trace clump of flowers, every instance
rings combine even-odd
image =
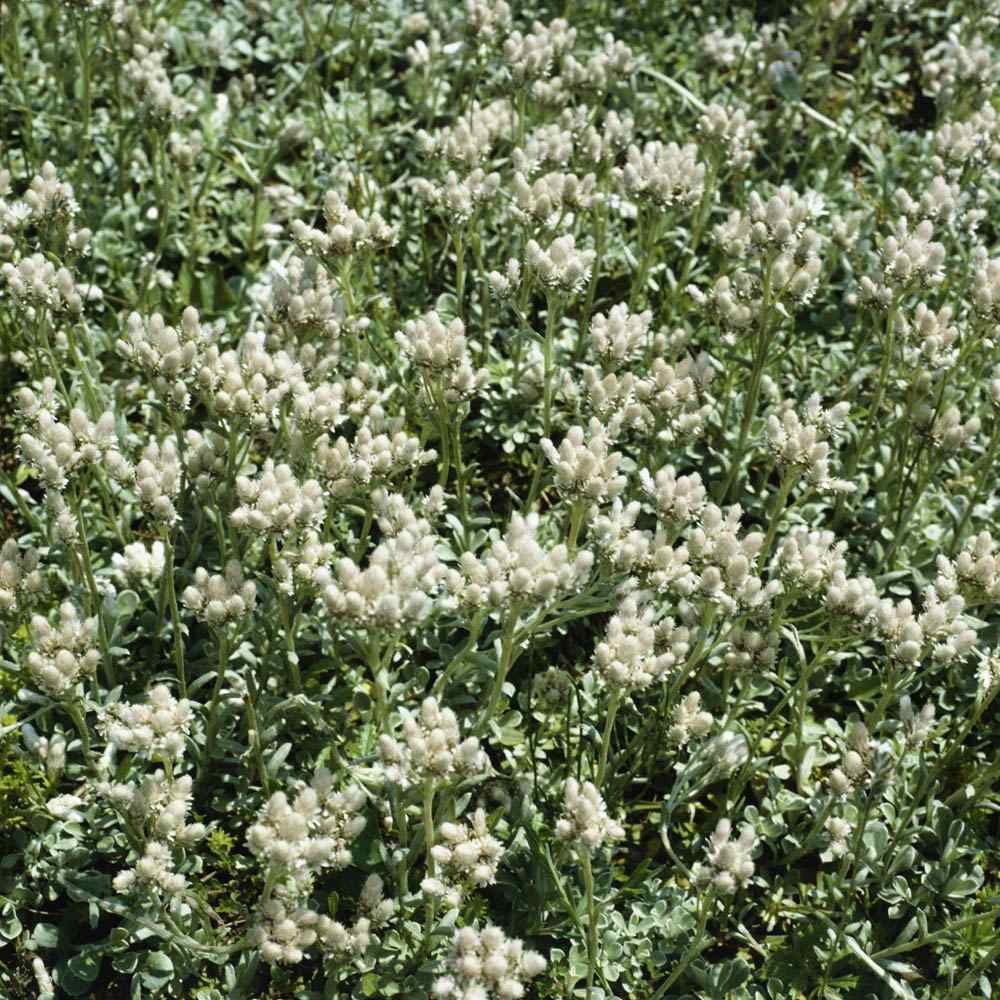
[[[738,837],[732,837],[732,823],[724,818],[719,821],[706,846],[707,863],[696,863],[692,868],[692,875],[697,886],[704,888],[710,887],[721,894],[728,895],[745,886],[756,871],[751,857],[757,842],[756,834],[751,826],[744,826]]]
[[[547,966],[546,960],[536,952],[524,949],[522,942],[515,938],[508,938],[500,928],[489,925],[481,930],[471,927],[465,927],[455,932],[452,950],[447,962],[449,973],[437,979],[432,988],[433,996],[441,998],[477,997],[502,1000],[525,996],[525,984],[542,973]]]
[[[382,734],[379,741],[379,755],[386,779],[404,788],[429,782],[445,782],[455,778],[486,773],[489,761],[476,736],[468,736],[463,739],[457,716],[451,708],[441,707],[435,697],[428,697],[422,702],[418,712],[402,710],[401,738],[397,739],[388,734]]]

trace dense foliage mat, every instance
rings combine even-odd
[[[679,998],[990,998],[1000,970],[996,692],[1000,689],[1000,246],[1000,11],[987,0],[804,0],[803,4],[480,0],[145,0],[1,0],[0,38],[0,997],[224,1000]]]

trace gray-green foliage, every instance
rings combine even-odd
[[[627,4],[355,3],[4,0],[0,5],[0,642],[0,997],[395,998],[989,998],[997,973],[996,693],[1000,686],[997,450],[1000,445],[1000,256],[998,234],[1000,19],[990,3]]]

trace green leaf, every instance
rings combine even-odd
[[[35,948],[44,948],[49,949],[57,947],[59,942],[59,935],[58,928],[53,924],[45,922],[39,922],[32,930],[30,938]]]
[[[101,963],[99,955],[92,952],[84,952],[57,963],[54,972],[54,978],[61,990],[71,996],[85,996],[91,992],[92,985],[99,975]]]
[[[141,977],[144,984],[151,989],[159,989],[173,977],[174,965],[169,956],[162,952],[158,951],[147,954],[144,970]]]
[[[19,936],[22,930],[22,926],[17,914],[16,908],[12,902],[7,901],[0,912],[0,936],[9,940],[11,940]]]

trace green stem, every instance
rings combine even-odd
[[[733,452],[728,474],[719,501],[724,503],[736,481],[745,453],[746,446],[750,431],[756,412],[771,337],[770,326],[772,308],[771,293],[771,277],[774,259],[772,255],[764,267],[761,309],[761,329],[754,340],[753,357],[753,365],[750,384],[744,402],[743,413],[737,445]]]
[[[789,496],[794,485],[796,477],[794,471],[789,469],[784,472],[778,493],[775,498],[770,515],[770,522],[765,539],[758,556],[758,570],[762,571],[766,565],[770,550]]]
[[[90,755],[90,734],[79,702],[74,700],[66,702],[67,711],[71,718],[80,737],[83,755],[86,764],[89,770],[91,766]]]
[[[423,815],[425,858],[426,871],[429,878],[434,878],[436,873],[436,864],[433,854],[433,847],[435,846],[434,803],[435,788],[432,780],[427,780],[424,785],[423,792]],[[426,914],[426,924],[425,931],[428,939],[432,930],[436,913],[436,898],[432,895],[427,903]]]
[[[602,739],[598,769],[595,783],[599,789],[603,787],[607,764],[610,742],[616,716],[621,702],[622,692],[617,688],[612,694],[609,702]]]
[[[229,656],[228,645],[225,632],[221,630],[217,633],[217,647],[218,655],[216,675],[209,707],[205,746],[201,757],[199,781],[203,781],[207,776],[221,721],[219,713],[219,703]]]
[[[576,500],[572,506],[570,514],[570,524],[568,542],[568,547],[570,558],[574,556],[576,552],[579,533],[581,528],[584,516],[586,512],[585,501],[581,500]]]
[[[80,549],[84,572],[88,587],[90,603],[90,610],[97,616],[102,655],[102,662],[108,687],[114,687],[117,681],[110,655],[110,646],[101,597],[97,588],[87,536],[86,526],[82,514],[82,508],[75,488],[70,491],[71,504],[76,517],[80,539]]]
[[[247,689],[245,697],[245,706],[247,713],[250,732],[250,739],[253,749],[262,789],[265,796],[270,795],[270,782],[263,756],[261,737],[256,709],[256,704],[259,694],[252,670],[247,672]]]
[[[181,623],[181,619],[177,600],[174,573],[174,548],[173,541],[169,533],[164,533],[164,545],[166,553],[166,561],[165,572],[167,587],[167,594],[171,613],[172,629],[174,645],[174,656],[181,698],[187,698],[187,687],[184,644]]]
[[[553,294],[548,297],[546,331],[544,345],[543,434],[547,438],[551,438],[552,411],[554,392],[553,380],[554,370],[555,337],[558,320],[557,297]],[[531,483],[525,509],[530,509],[538,499],[541,484],[542,470],[546,460],[540,447],[537,454]]]
[[[469,653],[475,646],[486,620],[486,614],[478,611],[469,629],[469,634],[465,644],[457,655],[453,657],[451,661],[436,681],[433,687],[433,695],[438,698],[442,697],[450,680],[465,661]]]
[[[661,1000],[668,990],[680,977],[694,959],[707,947],[711,944],[711,940],[704,935],[713,896],[709,893],[699,899],[699,909],[698,924],[692,943],[670,975],[651,996],[649,1000]]]
[[[597,961],[597,918],[594,894],[594,883],[590,853],[584,846],[580,851],[580,858],[585,890],[588,916],[587,933],[587,952],[588,958],[587,981],[587,996],[590,997],[593,986]]]
[[[515,658],[515,632],[518,621],[519,610],[516,604],[509,609],[504,623],[501,644],[501,654],[492,689],[485,709],[476,728],[478,732],[485,728],[495,713],[501,697],[503,684]]]

